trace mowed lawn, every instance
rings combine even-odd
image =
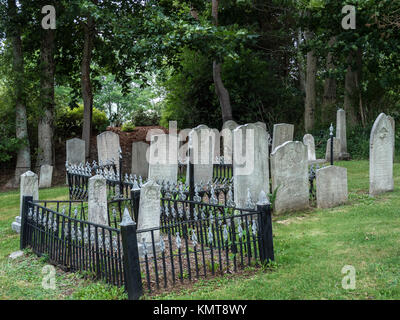
[[[349,201],[348,205],[326,210],[313,209],[306,212],[298,212],[275,217],[273,225],[275,256],[275,264],[263,270],[251,271],[250,275],[230,276],[200,281],[186,289],[154,297],[146,296],[147,299],[300,299],[400,299],[400,165],[395,163],[395,191],[373,198],[368,197],[368,161],[337,162],[348,169]],[[42,288],[42,267],[47,264],[43,258],[39,259],[29,252],[22,258],[12,261],[8,258],[8,254],[19,249],[19,237],[11,231],[11,224],[14,218],[18,214],[19,196],[18,192],[0,193],[0,299],[122,299],[127,297],[120,289],[84,279],[82,275],[63,272],[56,268],[56,290],[47,290]],[[356,289],[342,289],[342,268],[347,265],[354,266],[356,273]],[[67,199],[67,187],[40,190],[40,199]]]

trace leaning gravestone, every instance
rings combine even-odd
[[[119,158],[120,144],[119,135],[111,131],[105,131],[97,136],[97,141],[98,159],[99,163],[105,163],[109,161],[113,161],[119,170],[119,163],[120,159]]]
[[[350,159],[350,155],[347,151],[347,147],[346,126],[346,115],[345,110],[341,109],[340,108],[337,112],[337,117],[336,134],[336,138],[339,139],[340,143],[339,156],[339,160],[348,160]]]
[[[192,156],[194,167],[194,183],[197,184],[201,182],[206,183],[209,181],[212,181],[213,175],[213,165],[214,153],[213,136],[213,132],[206,125],[200,125],[190,131],[189,136],[189,146],[191,146],[193,151],[193,156]],[[186,181],[189,181],[189,165],[188,167]],[[187,161],[191,160],[188,157]]]
[[[338,138],[334,137],[333,144],[333,160],[336,161],[340,160],[340,141]],[[328,162],[330,162],[331,158],[331,139],[328,139],[326,149],[325,160]]]
[[[53,166],[45,164],[40,167],[39,184],[39,188],[50,188],[52,184]]]
[[[253,203],[257,202],[260,192],[269,193],[269,157],[268,142],[269,134],[265,131],[263,127],[253,124],[248,124],[240,126],[234,130],[233,143],[234,143],[233,152],[234,200],[238,208],[246,208],[248,199],[248,191],[250,191],[250,199]]]
[[[89,179],[88,194],[88,221],[96,224],[108,226],[109,225],[108,221],[107,200],[107,192],[106,179],[101,175],[95,175]]]
[[[314,137],[310,134],[305,134],[303,138],[303,143],[307,146],[308,154],[308,161],[314,161],[316,160],[315,147],[315,142]]]
[[[148,178],[155,181],[163,181],[173,183],[177,183],[178,171],[178,142],[177,135],[165,134],[161,134],[159,135],[154,135],[151,137],[151,141],[149,149],[149,169]]]
[[[233,130],[234,130],[239,126],[236,122],[232,120],[227,120],[224,124],[222,128],[221,135],[223,139],[223,151],[224,163],[227,164],[232,164],[233,154]]]
[[[294,129],[294,125],[290,124],[280,123],[282,124],[275,124],[273,128],[272,150],[272,152],[279,146],[288,141],[292,141],[293,139]]]
[[[133,142],[132,145],[132,162],[131,173],[142,177],[143,178],[147,179],[148,175],[149,164],[146,157],[149,146],[147,143],[140,141],[138,142]]]
[[[137,230],[140,230],[160,227],[160,215],[161,211],[160,198],[161,187],[155,182],[150,180],[142,186],[140,191],[140,195],[139,212],[138,219]],[[156,247],[156,253],[158,248],[160,240],[160,230],[158,229],[153,232],[153,238],[151,232],[146,232],[138,233],[137,237],[139,252],[140,256],[144,255],[145,248],[147,248],[148,256],[152,254],[153,250],[152,246],[153,240]]]
[[[274,209],[277,214],[285,211],[298,210],[309,208],[309,185],[307,152],[307,148],[302,142],[296,141],[288,141],[276,148],[274,152],[271,153],[271,164],[272,192],[276,192],[276,196],[274,204]]]
[[[70,164],[75,165],[84,164],[85,162],[85,141],[81,139],[77,138],[72,138],[74,139],[67,140],[66,143],[66,161]]]
[[[370,160],[369,177],[370,183],[369,194],[372,196],[389,191],[393,191],[394,187],[393,172],[393,152],[394,150],[393,145],[394,135],[393,128],[388,117],[382,112],[375,121],[371,131],[370,140]]]
[[[38,176],[34,173],[30,171],[27,171],[27,172],[21,175],[20,182],[20,215],[15,217],[15,221],[12,224],[12,230],[13,230],[18,233],[20,232],[21,222],[22,209],[23,203],[23,196],[32,196],[34,201],[39,199],[39,195]]]
[[[348,199],[347,171],[347,169],[342,167],[334,166],[327,166],[316,171],[316,192],[317,208],[330,208],[346,203]]]

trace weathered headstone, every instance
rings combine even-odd
[[[107,200],[107,192],[106,179],[101,175],[95,175],[89,179],[88,192],[88,221],[94,223],[107,226],[109,225],[108,221]]]
[[[233,160],[234,192],[234,200],[237,207],[242,208],[247,207],[248,195],[248,191],[250,191],[250,200],[255,204],[261,191],[269,194],[269,156],[268,143],[269,134],[260,126],[253,124],[248,124],[240,126],[234,130],[234,134],[233,141],[234,145],[233,150],[234,155]]]
[[[288,141],[276,148],[274,152],[271,153],[271,164],[272,192],[276,192],[276,196],[274,204],[274,212],[278,214],[285,211],[299,210],[309,208],[309,185],[307,152],[307,148],[302,142],[296,141]]]
[[[346,115],[345,110],[341,109],[340,108],[337,112],[337,117],[336,134],[336,138],[339,139],[340,143],[339,156],[339,160],[348,160],[350,159],[350,155],[347,151],[347,147],[346,126]]]
[[[45,164],[47,165],[43,165],[40,167],[39,184],[39,188],[50,188],[52,184],[53,166],[49,165]]]
[[[111,131],[105,131],[97,136],[97,141],[98,159],[99,163],[105,163],[109,161],[113,161],[119,170],[119,163],[120,159],[119,158],[120,144],[119,135]]]
[[[219,161],[220,157],[221,140],[221,136],[219,130],[214,128],[215,129],[210,129],[213,148],[213,163],[217,164],[221,161]]]
[[[224,163],[228,164],[232,164],[233,154],[233,130],[234,130],[239,126],[236,122],[232,120],[227,120],[224,124],[222,128],[221,134],[223,141],[223,151]]]
[[[34,201],[39,199],[39,195],[38,176],[34,173],[30,171],[27,171],[27,172],[21,175],[20,182],[20,215],[15,217],[15,221],[12,224],[12,229],[16,232],[20,233],[21,221],[22,210],[23,202],[23,196],[32,196]]]
[[[314,137],[310,134],[305,134],[303,138],[303,143],[307,146],[308,154],[308,161],[312,161],[316,160],[315,147],[315,142]]]
[[[155,182],[150,180],[142,186],[140,191],[140,195],[139,212],[138,219],[137,230],[140,230],[154,228],[158,228],[160,225],[160,215],[161,211],[160,198],[161,187]],[[152,236],[151,232],[143,232],[137,234],[137,238],[139,250],[139,254],[142,256],[146,246],[149,255],[153,252],[152,245]],[[160,240],[160,230],[154,230],[153,235],[154,243],[156,247],[156,253]]]
[[[160,134],[162,135],[154,135],[151,137],[151,141],[149,149],[149,169],[148,178],[155,181],[163,181],[173,183],[177,183],[178,169],[178,140],[176,135]]]
[[[334,137],[333,144],[333,160],[336,161],[340,160],[340,141],[338,138]],[[331,139],[328,139],[326,149],[325,160],[328,162],[330,162],[331,156]]]
[[[282,124],[275,124],[273,128],[272,150],[272,152],[279,146],[288,141],[293,141],[294,129],[294,125],[290,124],[280,123]]]
[[[342,167],[334,166],[327,166],[316,171],[316,192],[317,208],[330,208],[346,203],[348,199],[347,169]]]
[[[393,143],[394,135],[393,128],[387,116],[382,112],[375,121],[371,131],[370,140],[370,158],[369,179],[370,183],[369,194],[372,196],[389,191],[393,191],[394,187],[393,172]]]
[[[392,116],[388,116],[388,118],[392,126],[394,136],[393,143],[393,160],[394,162],[395,150],[395,121],[393,117]]]
[[[81,139],[77,138],[72,138],[74,139],[67,140],[66,143],[66,161],[71,164],[74,165],[84,164],[85,162],[85,141]]]
[[[255,122],[254,124],[260,126],[265,130],[267,130],[267,127],[265,123],[263,122],[257,121],[259,122]]]
[[[132,162],[131,173],[142,177],[143,178],[147,178],[148,176],[149,164],[146,157],[149,146],[147,143],[140,141],[138,142],[133,142],[132,145]]]
[[[213,138],[213,132],[206,125],[200,125],[190,131],[189,136],[189,145],[191,145],[193,149],[193,153],[194,175],[194,183],[196,184],[201,182],[205,183],[212,180],[213,176],[214,151]],[[186,181],[189,181],[189,169],[187,171]]]

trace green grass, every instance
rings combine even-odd
[[[400,236],[400,165],[395,163],[395,191],[373,198],[368,196],[368,161],[337,162],[337,164],[348,168],[349,201],[347,205],[325,210],[316,209],[283,215],[275,218],[273,224],[275,255],[275,263],[261,270],[251,270],[248,274],[236,275],[198,281],[192,287],[154,297],[144,296],[148,299],[344,299],[400,299]],[[19,237],[11,231],[10,225],[18,211],[19,201],[18,192],[0,193],[0,299],[119,299],[127,297],[120,289],[97,282],[86,280],[79,274],[65,273],[57,269],[57,289],[49,291],[42,288],[41,283],[43,276],[40,270],[47,262],[30,254],[13,262],[7,257],[12,252],[18,250]],[[346,290],[342,288],[342,268],[346,265],[353,265],[356,271],[356,290]],[[64,199],[67,194],[67,188],[54,188],[40,191],[40,199]]]

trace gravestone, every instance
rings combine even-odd
[[[373,196],[389,191],[393,191],[394,186],[393,175],[393,146],[394,134],[392,125],[389,118],[382,112],[375,121],[371,131],[370,140],[370,158],[369,179],[370,183],[369,194]]]
[[[151,141],[149,149],[149,169],[148,178],[155,181],[163,181],[173,183],[177,183],[178,171],[178,140],[176,135],[166,134],[161,134],[159,135],[154,135],[151,137]]]
[[[342,167],[334,166],[327,166],[316,171],[316,192],[317,208],[330,208],[346,203],[348,199],[347,169]]]
[[[200,125],[190,131],[189,136],[189,145],[192,146],[193,153],[194,175],[194,183],[197,184],[201,182],[206,183],[209,181],[212,181],[213,175],[214,152],[213,137],[213,132],[206,125]],[[189,165],[188,167],[186,181],[189,181]],[[189,161],[189,158],[186,160]]]
[[[308,161],[314,161],[316,160],[315,147],[315,142],[314,137],[310,134],[305,134],[303,138],[303,143],[307,146],[308,156]]]
[[[263,122],[257,121],[259,122],[255,122],[254,124],[260,126],[265,130],[267,130],[267,127],[265,123]]]
[[[107,192],[106,179],[101,175],[95,175],[89,179],[88,192],[88,221],[94,223],[107,226],[109,225],[108,221],[107,200]]]
[[[293,141],[294,127],[294,125],[290,124],[280,123],[282,124],[275,124],[273,128],[272,148],[272,152],[279,146],[288,141]]]
[[[271,161],[272,193],[276,191],[276,196],[274,204],[274,212],[278,214],[282,212],[287,211],[307,209],[309,206],[309,188],[308,165],[307,147],[302,142],[296,141],[288,141],[276,148],[274,152],[271,153]]]
[[[32,196],[34,201],[39,199],[39,193],[38,176],[34,173],[32,171],[28,171],[21,175],[20,180],[20,215],[15,217],[15,221],[12,224],[12,230],[13,230],[18,233],[20,232],[21,222],[22,209],[23,203],[23,196]]]
[[[388,118],[392,126],[393,132],[395,137],[395,135],[395,121],[393,117],[392,116],[388,116]],[[394,162],[395,150],[395,138],[393,140],[393,160]]]
[[[52,184],[53,166],[45,164],[40,167],[39,184],[39,188],[50,188]]]
[[[224,163],[227,164],[232,164],[233,154],[233,130],[234,130],[239,126],[235,121],[229,120],[224,123],[224,124],[222,128],[221,134],[223,141],[223,151]]]
[[[102,163],[104,164],[109,161],[113,161],[116,165],[116,168],[119,169],[119,163],[120,159],[119,158],[120,144],[119,135],[111,131],[105,131],[97,136],[97,142],[98,158],[99,164]]]
[[[75,165],[84,164],[86,159],[85,158],[85,141],[81,139],[77,138],[72,138],[74,139],[67,140],[66,143],[66,161],[70,164]]]
[[[347,147],[346,126],[346,115],[345,110],[341,109],[340,108],[337,112],[337,117],[336,134],[336,138],[339,139],[340,143],[339,156],[339,160],[348,160],[350,159],[350,155],[347,151]]]
[[[239,127],[233,131],[233,155],[234,196],[236,207],[243,208],[247,207],[248,191],[250,191],[250,198],[253,203],[257,202],[260,192],[269,193],[269,157],[268,142],[269,134],[263,127],[253,124],[246,124]]]
[[[340,141],[338,138],[334,137],[333,138],[333,160],[336,161],[340,160]],[[325,160],[328,162],[330,162],[331,158],[331,139],[328,139],[326,149]]]
[[[149,149],[149,145],[144,142],[140,141],[138,142],[133,142],[132,145],[132,160],[131,173],[142,177],[143,178],[147,179],[148,176],[149,164],[147,160],[147,150]]]
[[[154,228],[159,228],[160,224],[160,216],[161,212],[160,197],[161,187],[154,181],[150,180],[142,186],[140,192],[139,212],[138,219],[137,230],[140,230]],[[150,256],[153,251],[152,246],[152,236],[151,232],[137,233],[137,238],[139,251],[139,255],[142,256],[144,248],[146,246]],[[157,251],[160,239],[160,231],[156,229],[153,233],[154,244],[156,245],[156,253]]]
[[[210,129],[211,136],[213,148],[213,163],[216,164],[220,163],[219,158],[220,160],[221,136],[219,130],[214,128],[215,129]]]

